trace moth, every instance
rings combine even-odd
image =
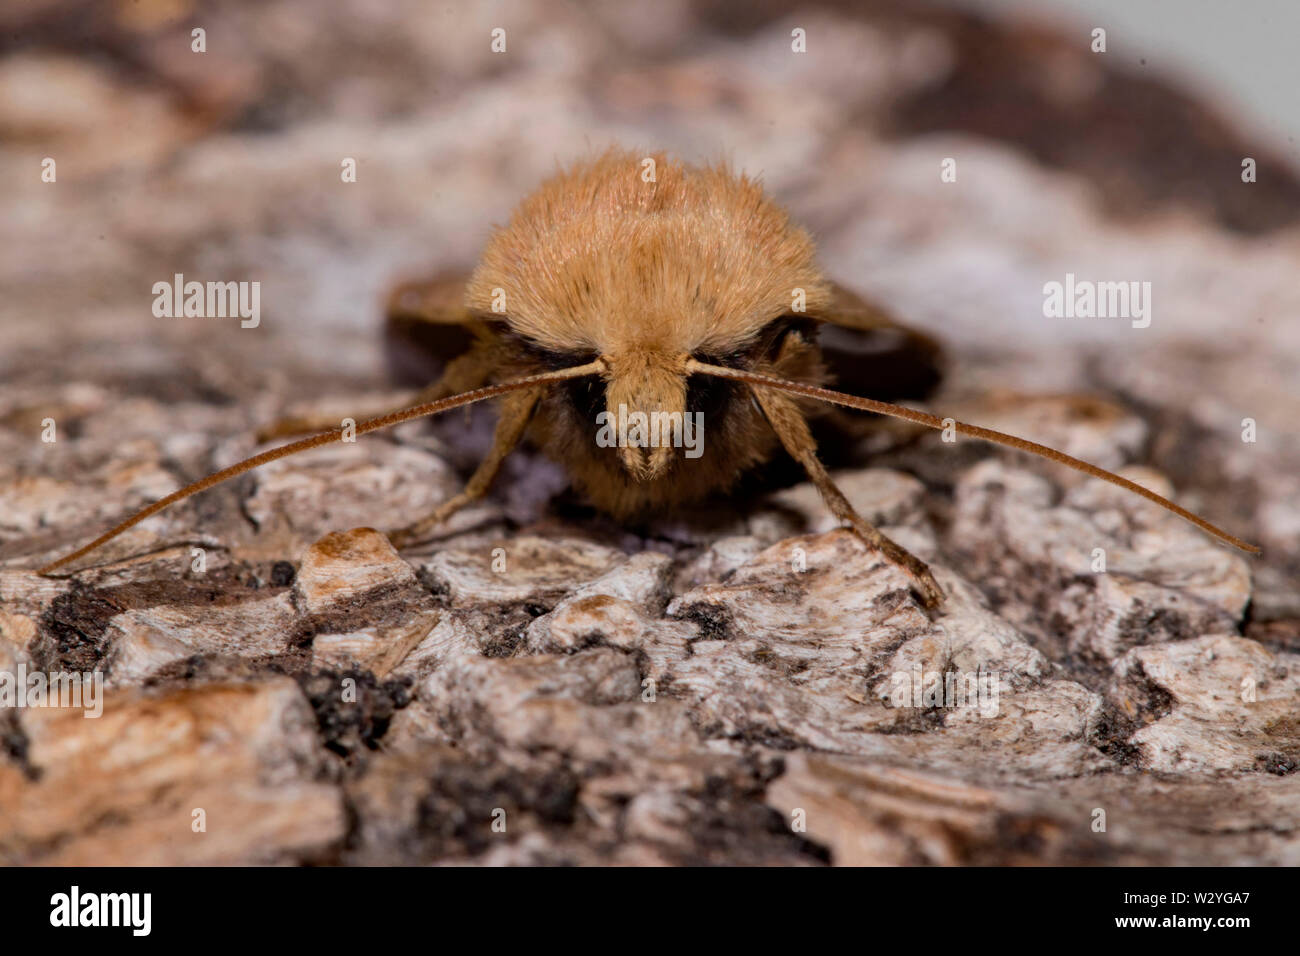
[[[944,594],[926,564],[865,520],[836,485],[820,457],[809,421],[817,402],[892,417],[1029,452],[1124,488],[1190,521],[1209,534],[1248,553],[1260,550],[1130,480],[1038,443],[883,400],[830,389],[833,383],[876,394],[889,389],[890,363],[868,363],[858,346],[871,336],[892,335],[913,353],[936,359],[937,344],[827,279],[817,265],[813,240],[753,180],[721,166],[693,166],[659,153],[649,157],[615,149],[559,172],[522,202],[506,225],[495,230],[468,281],[448,279],[398,288],[389,311],[393,320],[415,329],[426,346],[446,361],[441,375],[406,406],[356,424],[355,436],[493,398],[501,400],[491,448],[460,493],[389,537],[399,549],[420,540],[461,507],[486,493],[507,456],[525,437],[566,467],[575,487],[598,508],[623,521],[724,493],[748,472],[769,467],[782,450],[801,466],[833,514],[875,552],[907,573],[925,605],[938,606]],[[296,419],[273,425],[261,438],[321,432],[258,454],[167,495],[74,552],[40,569],[44,574],[71,563],[169,505],[274,460],[339,440],[346,434],[335,420]],[[598,441],[599,422],[621,414],[699,416],[707,428],[702,454],[691,456],[668,440]]]

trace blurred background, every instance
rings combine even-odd
[[[1293,710],[1300,645],[1300,211],[1295,2],[1193,0],[662,2],[348,0],[24,0],[0,8],[0,669],[107,670],[114,697],[101,722],[58,708],[0,712],[0,862],[592,862],[1295,863],[1300,733]],[[872,454],[843,484],[866,514],[921,540],[961,589],[939,623],[909,604],[886,568],[825,558],[803,605],[782,557],[750,560],[760,546],[832,524],[806,483],[753,506],[734,495],[706,522],[641,533],[563,506],[563,474],[521,450],[488,500],[464,509],[427,555],[397,557],[377,534],[334,531],[402,526],[458,491],[486,436],[456,416],[278,462],[171,508],[113,542],[79,575],[52,581],[30,571],[179,485],[254,452],[256,428],[289,413],[353,414],[400,399],[382,338],[385,301],[397,282],[472,267],[491,228],[556,168],[613,144],[730,163],[755,176],[815,234],[827,273],[945,343],[949,369],[932,409],[1050,444],[1109,468],[1151,465],[1181,503],[1266,550],[1247,562],[1156,511],[1046,462],[932,436]],[[998,721],[890,708],[868,696],[892,661],[1003,669],[1014,679]],[[155,316],[153,286],[179,274],[192,281],[260,282],[260,321]],[[1151,283],[1151,320],[1045,317],[1044,284],[1080,280]],[[602,616],[568,599],[598,573],[644,597]],[[421,641],[391,681],[370,671],[373,655]],[[511,839],[490,846],[481,821],[509,804]],[[485,555],[507,539],[515,578],[501,582]],[[1113,544],[1111,575],[1087,565],[1096,538]],[[642,707],[643,672],[662,676],[660,704]],[[809,840],[789,830],[789,807],[811,808]],[[190,839],[194,807],[211,812],[212,836]],[[1095,807],[1114,808],[1111,841],[1091,827]],[[340,703],[341,677],[355,679],[361,697]],[[740,566],[759,584],[731,587]]]
[[[1291,93],[1296,80],[1289,39],[1300,25],[1300,11],[1293,4],[1257,0],[1232,5],[1210,0],[1000,0],[963,0],[962,6],[1004,19],[1031,20],[1043,26],[1071,29],[1101,26],[1118,31],[1120,42],[1106,51],[1127,69],[1146,69],[1192,92],[1200,100],[1223,110],[1243,133],[1267,136],[1293,157],[1297,134],[1300,130],[1300,103]]]
[[[947,392],[954,400],[1006,390],[1103,392],[1148,422],[1133,452],[1169,473],[1189,504],[1270,549],[1259,569],[1256,619],[1299,621],[1299,338],[1300,187],[1294,165],[1300,122],[1291,42],[1300,16],[1293,4],[1097,0],[820,3],[669,1],[650,5],[552,0],[488,3],[346,0],[29,0],[0,10],[0,214],[6,252],[0,259],[0,420],[10,476],[48,467],[27,426],[57,407],[75,430],[93,419],[106,440],[153,439],[159,422],[134,402],[216,410],[203,427],[231,435],[268,419],[292,401],[385,387],[381,304],[396,280],[471,266],[491,227],[556,166],[612,144],[671,150],[693,161],[724,158],[763,181],[817,237],[828,273],[946,341],[953,361]],[[1066,277],[1152,282],[1153,322],[1144,330],[1117,319],[1045,319],[1042,286]],[[173,277],[261,282],[262,324],[154,317],[152,286]],[[42,525],[40,498],[0,509],[0,532],[13,541]],[[164,451],[193,455],[208,439],[175,435]],[[1244,418],[1258,422],[1258,442],[1239,440]],[[940,182],[943,159],[956,159],[957,182]],[[1256,160],[1257,182],[1242,182],[1243,158]],[[43,159],[57,161],[57,182],[42,182]],[[342,182],[341,163],[356,159],[356,183]],[[1106,30],[1106,52],[1092,50],[1095,27]],[[505,52],[492,51],[493,29],[505,30]],[[791,50],[794,30],[806,36],[806,53]]]

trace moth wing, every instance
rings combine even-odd
[[[941,344],[930,335],[901,323],[882,307],[838,283],[832,283],[833,300],[829,309],[818,317],[821,321],[818,340],[827,366],[840,390],[881,400],[924,399],[934,392],[943,377],[944,356]]]
[[[443,272],[431,278],[398,283],[387,298],[384,332],[385,349],[389,368],[394,378],[401,383],[422,386],[437,378],[449,362],[463,354],[476,342],[493,337],[490,321],[465,306],[464,299],[469,274],[464,272]]]

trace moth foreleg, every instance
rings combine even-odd
[[[483,496],[490,487],[505,459],[523,437],[542,392],[538,389],[530,389],[508,395],[503,399],[490,450],[468,481],[464,490],[441,504],[427,517],[407,527],[387,533],[392,545],[399,549],[415,542],[467,504]]]
[[[777,391],[755,386],[754,391],[763,412],[789,454],[802,465],[828,507],[837,519],[844,522],[870,547],[881,553],[886,559],[900,568],[913,579],[925,604],[932,608],[942,602],[943,592],[926,564],[865,520],[853,507],[836,485],[817,455],[815,443],[803,414],[794,400]]]

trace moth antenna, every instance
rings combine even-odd
[[[702,363],[692,359],[687,362],[687,372],[709,375],[776,389],[842,406],[891,416],[939,430],[951,427],[958,433],[1040,456],[1130,491],[1185,519],[1212,536],[1243,551],[1257,555],[1262,553],[1260,548],[1245,542],[1173,502],[1130,480],[1044,445],[994,430],[939,417],[907,407],[846,394],[817,386],[786,380],[754,372]]]
[[[87,554],[168,506],[267,463],[340,440],[346,430],[339,428],[257,454],[190,484],[145,507],[85,546],[39,569],[38,574],[45,575]],[[598,361],[483,387],[400,410],[356,424],[355,434],[360,435],[496,397],[510,392],[592,374],[598,374],[605,370],[605,363]]]

